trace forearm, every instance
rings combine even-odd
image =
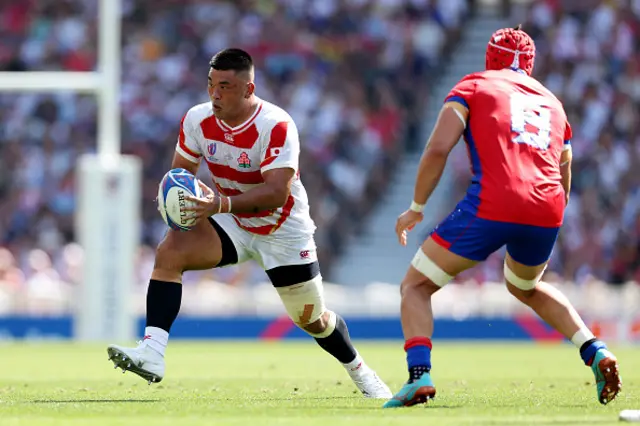
[[[572,152],[570,148],[563,150],[561,155],[560,162],[561,183],[563,187],[565,194],[565,200],[568,205],[571,187],[571,176]]]
[[[415,185],[413,202],[422,205],[426,204],[429,198],[437,186],[445,167],[447,158],[446,154],[427,149],[421,159]]]
[[[277,209],[284,205],[289,194],[266,184],[261,184],[242,194],[229,197],[230,201],[230,213],[257,213],[263,211]],[[221,198],[223,210],[227,210],[225,197],[223,194]]]
[[[565,200],[567,204],[569,200],[571,187],[571,170],[569,164],[565,164],[567,165],[561,166],[561,181],[565,194]]]

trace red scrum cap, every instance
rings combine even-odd
[[[534,66],[535,54],[535,45],[531,37],[525,32],[521,30],[521,26],[519,24],[517,27],[500,29],[493,34],[487,46],[486,53],[486,70],[498,70],[508,68],[523,70],[526,74],[531,75]]]

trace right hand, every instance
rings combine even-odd
[[[199,198],[187,195],[185,199],[193,204],[187,206],[185,209],[190,212],[190,217],[195,218],[197,222],[202,219],[212,216],[220,211],[220,198],[216,196],[213,190],[211,189],[200,180],[197,181],[202,191],[203,196]]]
[[[407,242],[407,232],[411,231],[414,227],[424,219],[424,213],[418,212],[411,210],[407,210],[398,217],[395,230],[398,237],[399,242],[402,246],[406,246]]]

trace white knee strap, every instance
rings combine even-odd
[[[299,327],[303,328],[307,325],[317,321],[325,313],[326,309],[323,294],[322,276],[319,274],[311,280],[305,282],[285,287],[279,287],[277,290],[289,316]],[[319,335],[312,335],[315,337],[327,337],[335,328],[336,320],[335,313],[329,317],[329,323],[324,331]]]
[[[449,283],[453,277],[444,271],[430,259],[426,255],[420,247],[414,257],[411,263],[412,266],[427,278],[439,287],[442,287]]]
[[[506,262],[504,264],[504,276],[506,281],[519,289],[524,291],[528,291],[533,290],[542,277],[546,269],[546,266],[540,273],[540,274],[533,279],[526,280],[519,277],[509,268]]]
[[[307,330],[303,328],[301,329],[311,336],[315,338],[323,338],[327,337],[333,333],[336,328],[337,320],[336,314],[332,311],[328,311],[329,317],[326,327],[322,332],[318,333],[312,333]]]

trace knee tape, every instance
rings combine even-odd
[[[336,329],[337,325],[337,316],[333,311],[329,311],[329,318],[326,327],[322,332],[318,333],[313,333],[308,331],[303,328],[306,333],[315,338],[325,338],[332,334],[335,329]]]
[[[288,314],[293,321],[301,328],[318,320],[323,315],[326,310],[323,294],[322,276],[319,274],[311,280],[305,282],[285,287],[278,287],[277,290]],[[335,317],[332,324],[335,329]]]
[[[546,269],[546,266],[540,273],[540,274],[533,279],[527,280],[521,278],[516,275],[508,266],[506,262],[504,264],[504,276],[506,281],[514,286],[519,289],[524,291],[528,291],[533,290],[542,277]]]
[[[411,262],[413,267],[439,287],[442,287],[449,283],[453,277],[444,271],[430,259],[425,254],[421,248],[419,248]]]

